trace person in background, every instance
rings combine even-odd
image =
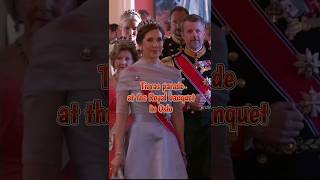
[[[113,44],[117,39],[119,36],[120,38],[121,32],[118,24],[112,23],[113,24],[109,24],[109,44]]]
[[[116,88],[120,73],[123,70],[129,66],[137,61],[139,57],[134,42],[126,40],[119,40],[115,42],[115,45],[113,49],[110,53],[110,57],[111,63],[114,68],[117,72],[110,78],[109,87],[109,167],[111,167],[111,161],[115,156],[115,150],[114,146],[115,142],[114,140],[115,126],[114,126],[116,119]],[[129,128],[132,122],[132,119],[130,115],[127,126]],[[112,172],[110,168],[109,171],[109,178],[112,178]]]
[[[179,6],[175,6],[170,12],[170,28],[171,34],[170,38],[165,39],[164,44],[164,48],[160,57],[160,59],[173,55],[177,53],[182,50],[184,46],[184,42],[182,37],[181,36],[181,24],[184,18],[189,14],[188,10],[183,7]]]
[[[147,10],[143,9],[139,10],[138,11],[138,12],[143,22],[144,21],[150,19],[152,19],[152,17],[151,17],[149,12]]]
[[[121,37],[122,37],[128,40],[132,41],[136,43],[137,27],[140,22],[141,22],[141,18],[139,14],[139,13],[134,10],[127,10],[123,12],[120,18],[120,23]],[[109,60],[109,77],[113,77],[112,76],[115,72],[115,71],[111,64],[111,60]],[[109,44],[109,52],[111,52],[113,48],[113,44]]]
[[[138,24],[142,21],[141,17],[138,12],[137,12],[134,10],[127,10],[121,15],[120,20],[120,24],[122,35],[123,36],[127,38],[127,39],[135,42],[137,34],[137,28]]]

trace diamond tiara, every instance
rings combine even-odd
[[[156,21],[152,19],[148,19],[148,20],[143,21],[138,24],[137,31],[139,31],[143,28],[149,25],[158,25],[160,24]]]
[[[115,46],[119,46],[126,45],[131,47],[136,48],[135,42],[126,38],[126,37],[121,36],[120,38],[119,38],[114,42]]]
[[[122,20],[127,19],[135,19],[137,18],[140,22],[141,20],[141,18],[138,12],[133,9],[129,9],[131,10],[127,10],[121,15],[120,19]]]

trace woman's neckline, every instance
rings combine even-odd
[[[144,64],[149,65],[154,65],[152,66],[160,64],[161,61],[158,59],[157,60],[153,62],[154,61],[146,60],[145,58],[141,58],[140,61],[141,62]]]

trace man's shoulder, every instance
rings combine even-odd
[[[165,65],[169,67],[174,67],[174,63],[173,58],[172,56],[166,56],[168,57],[163,57],[165,58],[161,59],[161,62]]]
[[[164,43],[171,41],[173,41],[172,36],[169,36],[164,38]]]
[[[174,41],[172,36],[165,38],[164,41],[164,46],[174,46],[179,45],[180,46],[180,44],[179,44],[175,41]]]

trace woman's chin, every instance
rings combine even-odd
[[[159,53],[153,53],[152,56],[154,58],[158,58],[162,55]]]

